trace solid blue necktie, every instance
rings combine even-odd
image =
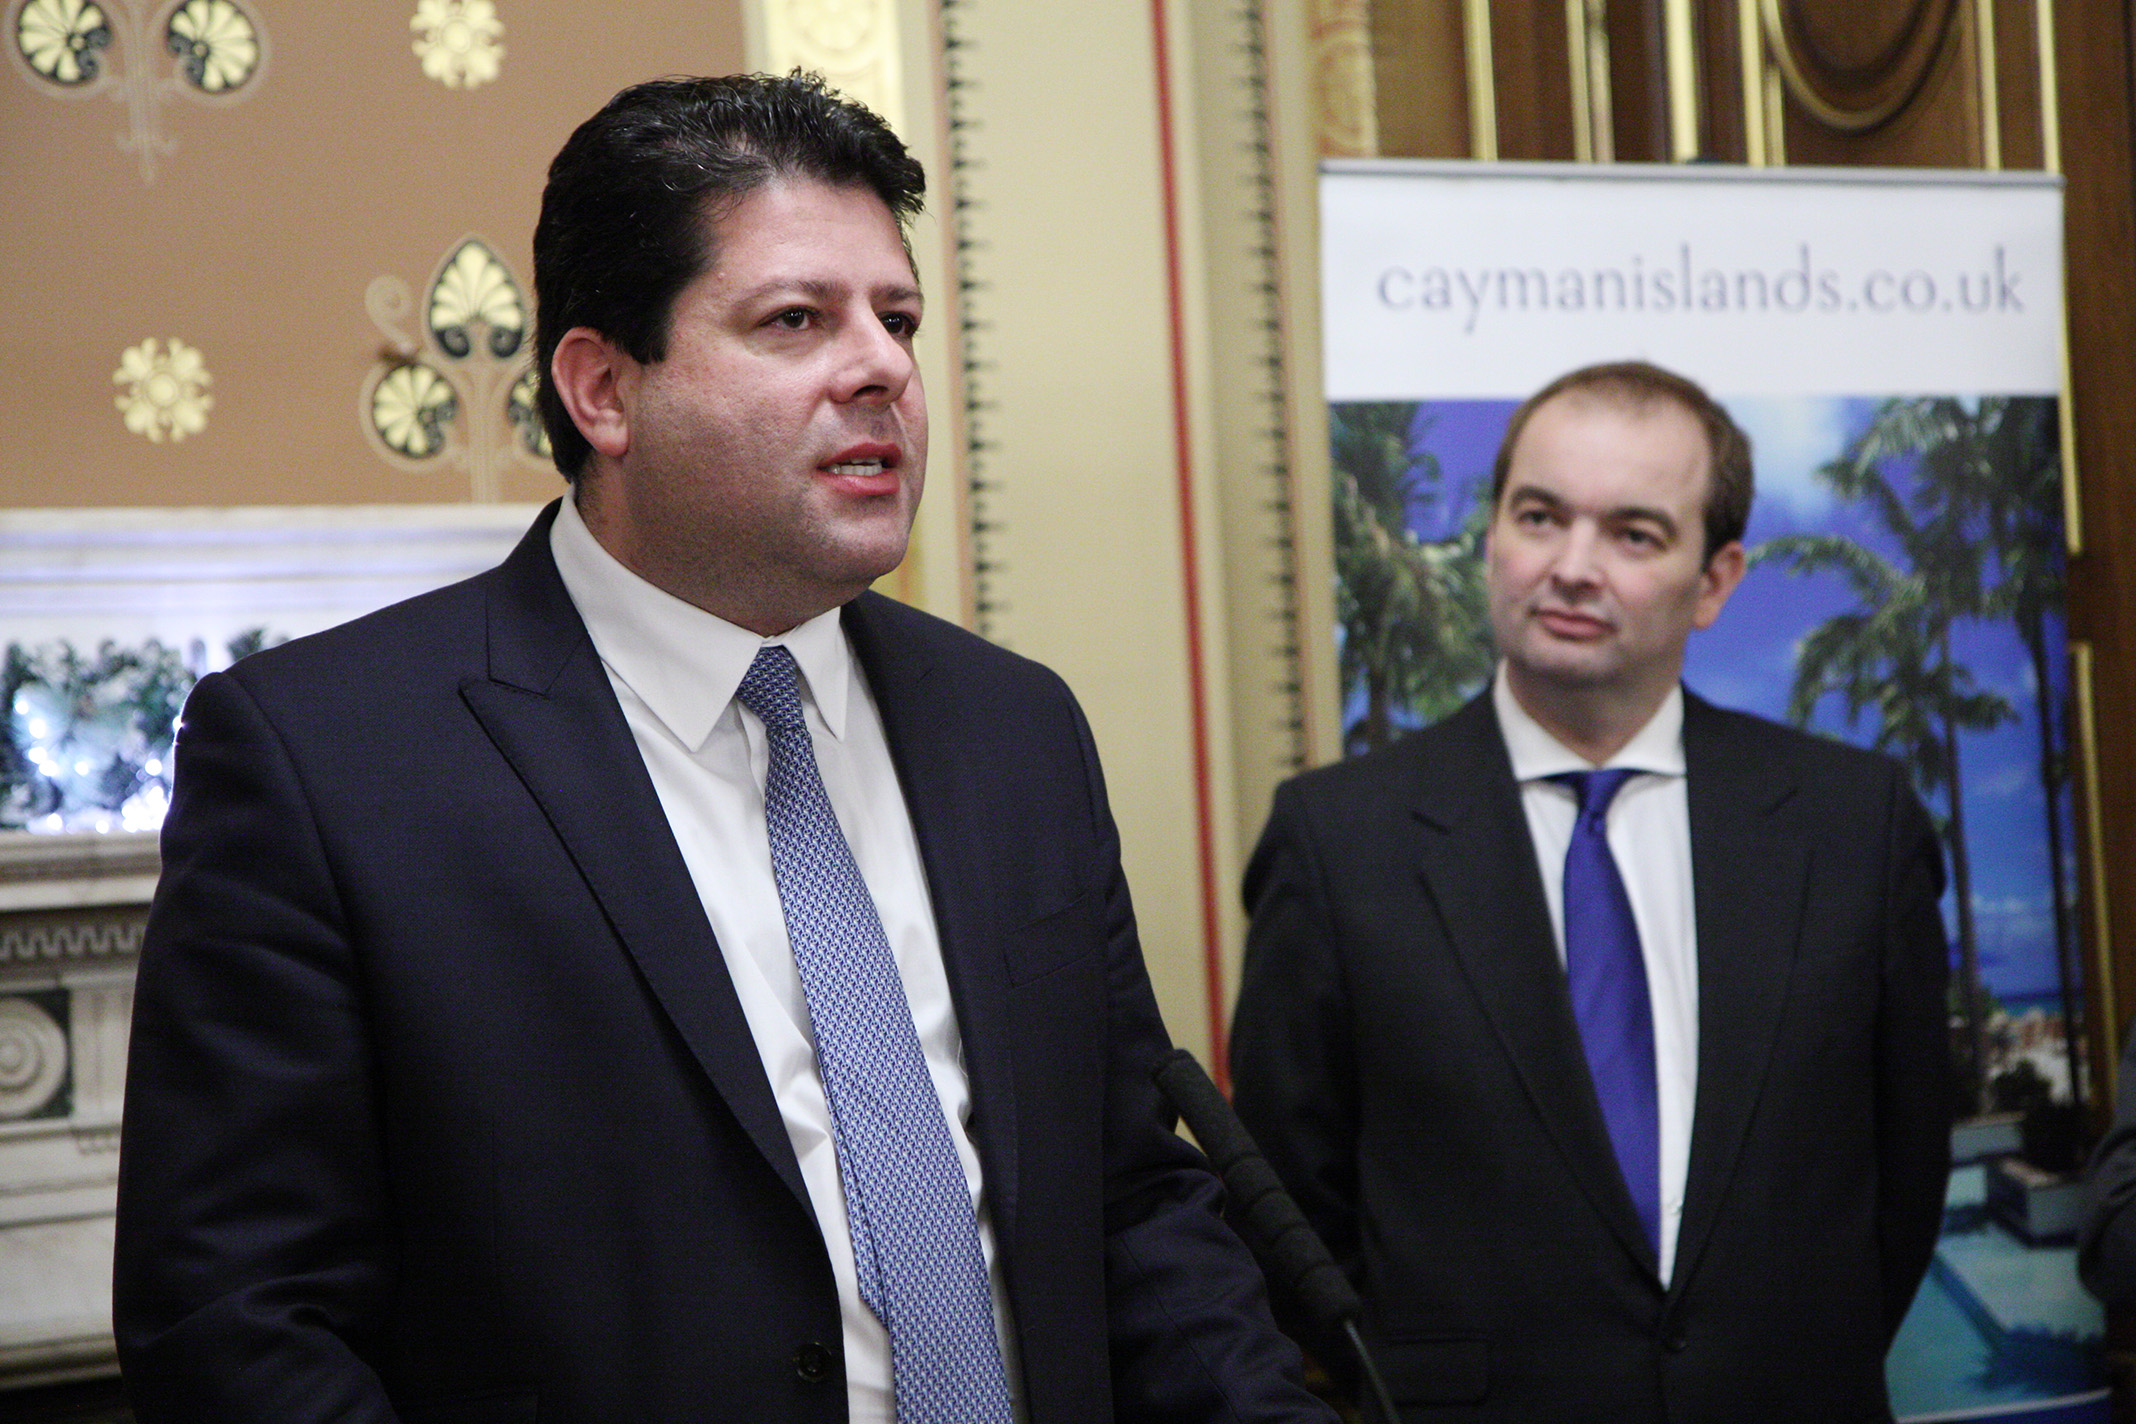
[[[973,1201],[926,1063],[890,945],[822,783],[802,709],[795,661],[785,646],[761,648],[735,695],[767,728],[770,752],[765,804],[774,876],[815,1035],[820,1074],[831,1116],[861,1295],[890,1335],[898,1424],[1010,1424],[1011,1412]]]
[[[1606,816],[1611,801],[1636,770],[1619,768],[1557,775],[1549,778],[1573,787],[1580,803],[1566,858],[1563,892],[1566,966],[1574,1014],[1615,1155],[1650,1244],[1659,1252],[1660,1201],[1657,1091],[1652,1007],[1641,945],[1626,888],[1606,839]]]

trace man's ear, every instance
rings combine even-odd
[[[1742,580],[1747,570],[1747,553],[1741,541],[1732,541],[1711,555],[1701,573],[1698,599],[1693,619],[1693,627],[1699,629],[1709,628],[1718,617],[1727,600]]]
[[[595,452],[612,460],[622,457],[630,446],[629,392],[634,386],[638,363],[599,331],[582,326],[570,329],[561,338],[551,359],[551,372],[559,397],[576,426]]]

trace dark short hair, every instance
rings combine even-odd
[[[1754,492],[1751,442],[1725,409],[1694,381],[1645,361],[1621,361],[1591,365],[1561,375],[1526,400],[1512,415],[1494,464],[1491,497],[1494,511],[1503,497],[1517,440],[1534,412],[1554,397],[1574,392],[1637,411],[1662,402],[1675,403],[1695,418],[1704,433],[1709,453],[1709,482],[1704,513],[1704,558],[1744,536]]]
[[[715,223],[741,199],[777,178],[804,177],[837,186],[865,186],[881,198],[903,230],[924,204],[924,170],[880,117],[828,87],[821,77],[797,71],[784,77],[759,74],[655,80],[624,89],[574,132],[551,164],[533,244],[539,410],[560,472],[575,480],[591,451],[556,392],[550,365],[563,334],[582,326],[596,330],[641,363],[664,359],[674,299],[714,260]]]

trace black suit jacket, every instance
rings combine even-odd
[[[2084,1285],[2105,1304],[2122,1312],[2136,1306],[2136,1121],[2136,1032],[2131,1033],[2119,1061],[2114,1115],[2109,1131],[2095,1149],[2086,1174],[2087,1214],[2079,1234],[2078,1269]]]
[[[138,1418],[152,1421],[840,1421],[847,1411],[834,1280],[792,1150],[720,952],[606,675],[550,559],[548,514],[498,570],[203,678],[185,710],[159,888],[141,961],[120,1180],[115,1327]],[[1054,675],[925,615],[865,594],[844,621],[880,709],[925,865],[972,1084],[973,1111],[1032,1421],[1323,1419],[1295,1382],[1294,1353],[1269,1325],[1257,1272],[1218,1216],[1218,1187],[1160,1110],[1148,1070],[1167,1045],[1143,966],[1093,745],[1075,701]]]
[[[1941,862],[1928,820],[1894,762],[1685,697],[1684,731],[1697,938],[1699,1029],[1695,1114],[1677,1257],[1665,1290],[1614,1159],[1581,1048],[1519,792],[1488,695],[1387,751],[1306,774],[1282,787],[1246,880],[1253,917],[1232,1046],[1238,1108],[1361,1289],[1390,1386],[1410,1420],[1797,1422],[1888,1419],[1882,1359],[1934,1249],[1948,1164],[1946,941],[1938,910]]]

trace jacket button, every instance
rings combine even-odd
[[[1672,1353],[1681,1353],[1688,1347],[1688,1341],[1682,1333],[1675,1333],[1667,1336],[1663,1342],[1665,1349]]]
[[[832,1365],[831,1353],[822,1345],[814,1342],[808,1342],[799,1347],[794,1357],[793,1363],[796,1377],[806,1383],[821,1383],[830,1376]]]

